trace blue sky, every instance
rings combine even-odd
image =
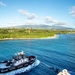
[[[0,27],[7,27],[11,26],[24,25],[38,25],[42,24],[47,25],[56,25],[70,27],[75,28],[75,0],[0,0]]]

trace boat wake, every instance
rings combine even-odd
[[[43,64],[51,70],[55,72],[56,73],[60,72],[59,71],[59,68],[53,67],[54,66],[49,66],[49,65],[43,62],[41,63]]]
[[[39,65],[40,63],[40,61],[36,59],[36,60],[33,64],[28,66],[29,67],[26,67],[16,70],[3,74],[0,74],[1,75],[12,75],[19,74],[25,72],[26,72]]]

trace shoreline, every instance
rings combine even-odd
[[[0,39],[0,41],[7,40],[29,40],[27,39],[31,40],[35,39],[33,40],[38,39],[53,39],[57,38],[57,35],[53,35],[55,36],[44,37],[38,38],[8,38]]]

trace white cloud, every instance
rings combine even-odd
[[[56,20],[51,17],[49,17],[49,16],[45,18],[45,22],[48,24],[60,25],[66,25],[66,23],[62,22]]]
[[[64,22],[58,22],[54,25],[68,25]]]
[[[29,12],[28,14],[28,11],[21,9],[19,10],[18,11],[22,14],[28,16]]]
[[[4,3],[0,1],[0,6],[6,6],[6,4],[4,4]]]
[[[28,19],[32,19],[36,18],[36,15],[32,13],[32,15],[31,13],[28,17]]]
[[[21,9],[17,11],[19,12],[28,18],[29,21],[25,22],[25,24],[27,24],[34,25],[35,24],[37,25],[40,24],[38,25],[42,24],[55,25],[66,25],[66,23],[58,21],[55,19],[49,16],[46,17],[36,16],[36,14],[28,12],[29,11]]]
[[[75,6],[74,6],[69,10],[71,10],[70,13],[74,18],[75,16]]]
[[[28,11],[21,9],[17,11],[21,12],[20,13],[26,16],[27,16],[28,19],[33,19],[37,17],[36,14],[28,12]]]
[[[45,20],[47,23],[56,23],[58,21],[56,20],[51,17],[46,17]]]

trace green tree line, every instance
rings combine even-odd
[[[27,29],[19,28],[21,29],[17,28],[1,28],[0,31],[0,39],[9,38],[38,38],[47,37],[54,36],[56,34],[64,34],[71,33],[75,33],[75,31],[73,30],[53,30],[39,29]]]

